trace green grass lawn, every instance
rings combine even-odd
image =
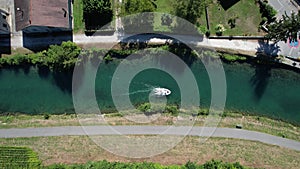
[[[170,13],[173,9],[173,5],[174,1],[172,0],[158,0],[155,2],[157,6],[157,8],[156,12]]]
[[[155,12],[163,13],[167,13],[168,14],[172,13],[173,7],[173,5],[174,1],[170,0],[158,0],[155,2],[157,6],[157,8]],[[154,22],[154,31],[169,32],[172,30],[167,26],[161,25],[161,15],[159,14],[160,15],[155,15]]]
[[[215,138],[210,138],[204,142],[200,142],[199,137],[185,137],[178,145],[166,152],[153,157],[131,159],[113,154],[106,151],[94,142],[87,136],[62,136],[58,137],[44,137],[22,138],[0,138],[0,145],[5,146],[17,146],[28,147],[34,150],[38,155],[43,165],[48,165],[56,163],[85,163],[89,161],[99,161],[104,160],[124,162],[150,162],[159,163],[165,165],[180,164],[184,164],[188,161],[190,161],[202,164],[211,159],[216,159],[231,163],[238,162],[245,166],[259,168],[291,168],[299,168],[300,162],[300,152],[289,149],[257,142],[237,139]],[[148,136],[141,135],[136,137],[144,138]]]
[[[217,24],[222,24],[224,25],[226,30],[223,34],[224,35],[262,35],[262,33],[258,31],[258,26],[262,19],[259,11],[259,7],[255,2],[255,0],[241,0],[235,4],[225,11],[221,5],[215,2],[210,5],[209,6],[208,11],[209,9],[210,29],[211,35],[215,35],[215,28]],[[231,29],[228,23],[228,19],[236,17],[236,27]],[[202,25],[206,25],[205,15],[203,15],[200,21]]]
[[[79,33],[84,31],[85,27],[84,21],[83,18],[83,4],[82,0],[74,0],[73,9],[74,25],[74,33]]]

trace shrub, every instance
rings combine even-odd
[[[163,14],[161,17],[161,24],[167,26],[171,26],[171,25],[173,21],[173,20],[170,15],[166,14]]]
[[[198,117],[199,115],[206,116],[210,113],[209,112],[208,109],[199,109],[198,113]]]
[[[107,63],[113,60],[113,58],[109,55],[111,54],[107,54],[103,59],[104,59],[105,63]]]
[[[44,119],[47,120],[51,117],[50,116],[48,113],[44,113]]]
[[[229,62],[242,61],[248,60],[247,59],[247,58],[243,56],[228,54],[224,54],[222,55],[222,59],[223,59]]]
[[[166,106],[166,108],[164,112],[164,113],[168,113],[174,116],[177,116],[179,112],[179,111],[177,107],[178,106]]]
[[[225,27],[221,24],[217,24],[219,25],[216,25],[215,30],[217,35],[220,36],[221,36],[224,31],[226,31]]]
[[[147,102],[148,103],[144,103],[140,105],[139,105],[137,109],[143,112],[146,112],[150,110],[151,106],[151,104]]]
[[[262,17],[266,17],[267,18],[269,23],[273,21],[277,13],[277,11],[271,6],[265,2],[261,2],[261,1],[259,2],[260,6],[260,11],[262,15]]]
[[[207,30],[205,34],[207,38],[208,37],[210,36],[210,30]]]
[[[52,70],[59,71],[61,71],[65,69],[70,69],[74,66],[77,61],[77,57],[78,57],[81,51],[81,49],[74,43],[69,41],[67,42],[63,42],[62,45],[58,46],[59,45],[51,45],[50,47],[45,53],[44,61],[47,66]]]

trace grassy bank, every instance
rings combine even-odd
[[[74,33],[83,33],[85,29],[85,25],[83,15],[83,0],[74,0],[73,10],[74,22]]]
[[[271,119],[270,118],[251,115],[245,113],[229,112],[225,112],[218,126],[219,127],[223,127],[234,128],[238,125],[242,125],[243,129],[262,132],[277,136],[291,139],[295,140],[300,141],[300,129],[299,127],[283,121]],[[0,128],[15,128],[38,127],[65,126],[79,126],[80,124],[79,120],[75,114],[66,115],[49,115],[48,119],[45,115],[35,115],[13,114],[8,115],[0,115]],[[164,114],[155,120],[150,123],[142,124],[138,124],[130,121],[120,115],[117,113],[115,114],[104,115],[104,121],[100,122],[94,118],[85,118],[85,125],[107,125],[105,124],[114,125],[170,125],[174,123],[177,118],[168,114]],[[200,113],[195,122],[195,126],[203,126],[206,116],[205,114],[201,115]]]
[[[234,1],[218,3],[219,2],[215,1],[208,6],[208,11],[210,27],[210,31],[211,35],[216,35],[216,31],[215,29],[218,24],[222,24],[225,27],[226,31],[224,31],[223,35],[259,35],[263,35],[263,33],[258,31],[259,25],[262,20],[262,18],[258,4],[255,3],[255,0],[242,0],[238,1]],[[235,19],[235,27],[231,28],[229,24],[230,19]],[[201,19],[201,24],[206,26],[205,14]]]
[[[124,162],[152,162],[159,163],[163,165],[185,164],[189,160],[197,163],[202,164],[214,158],[220,160],[233,163],[238,161],[243,165],[251,167],[268,168],[286,168],[295,169],[299,167],[300,163],[300,152],[261,143],[257,142],[233,139],[210,138],[206,142],[202,143],[195,137],[186,137],[185,139],[172,149],[162,154],[153,157],[140,159],[131,159],[115,155],[106,151],[97,145],[87,136],[64,136],[60,137],[46,137],[26,138],[4,139],[0,139],[0,144],[4,146],[25,146],[33,149],[38,155],[44,166],[56,163],[64,163],[68,164],[79,163],[85,163],[89,161],[99,161],[104,160]]]

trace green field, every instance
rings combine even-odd
[[[164,13],[171,14],[173,10],[173,7],[174,1],[170,0],[158,0],[154,3],[157,5],[157,8],[155,12],[162,13],[162,14]],[[167,26],[161,25],[161,15],[155,15],[154,22],[154,31],[163,32],[171,32],[171,29]]]
[[[74,24],[74,33],[81,33],[85,28],[85,26],[83,18],[83,4],[82,0],[74,0],[73,10]]]
[[[234,139],[214,138],[210,138],[204,142],[199,142],[199,138],[195,137],[185,137],[177,146],[162,154],[152,157],[140,159],[131,159],[113,154],[103,149],[96,144],[87,136],[62,136],[60,137],[45,137],[23,138],[0,139],[0,144],[3,146],[23,146],[31,148],[37,153],[44,166],[47,165],[63,163],[64,164],[85,163],[91,161],[98,161],[105,160],[123,162],[150,162],[159,163],[163,165],[172,165],[176,164],[180,165],[184,164],[188,161],[196,162],[198,164],[202,164],[213,159],[216,159],[232,163],[239,162],[244,166],[260,168],[267,168],[271,169],[278,168],[284,168],[295,169],[299,167],[300,163],[300,152],[276,146],[265,144],[258,142]]]
[[[22,168],[37,169],[40,167],[41,163],[36,153],[31,150],[31,149],[23,147],[0,147],[0,168],[12,169],[15,168]]]
[[[229,8],[230,9],[224,10],[223,8],[220,4],[216,3],[212,3],[208,8],[209,17],[210,25],[210,29],[211,35],[215,35],[215,28],[217,24],[223,24],[226,29],[226,31],[222,34],[225,35],[260,35],[264,34],[262,32],[258,32],[258,26],[262,19],[259,9],[259,7],[255,2],[255,0],[240,0],[235,4]],[[228,20],[232,18],[236,18],[236,25],[235,27],[231,29],[228,23]],[[206,25],[205,15],[203,15],[200,21],[202,25]]]
[[[225,10],[217,1],[212,1],[208,8],[208,12],[210,25],[210,29],[211,35],[215,35],[215,29],[216,25],[220,24],[224,25],[226,31],[222,34],[225,35],[264,35],[264,33],[259,31],[258,27],[262,19],[261,15],[259,11],[259,6],[255,2],[255,0],[240,0],[229,8]],[[83,5],[82,0],[75,0],[73,9],[74,23],[74,33],[81,33],[85,30],[85,26],[83,16]],[[170,0],[157,0],[155,2],[157,6],[156,12],[169,14],[174,13],[174,1]],[[156,15],[154,21],[154,31],[165,32],[171,32],[171,27],[161,25],[161,15]],[[202,32],[206,26],[206,19],[204,13],[199,20]],[[228,23],[228,19],[236,18],[236,26],[231,29]],[[114,5],[114,1],[112,1],[113,15],[113,19],[115,19],[115,11],[118,5]]]

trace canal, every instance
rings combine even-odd
[[[227,90],[226,109],[267,116],[275,118],[279,118],[300,125],[300,74],[289,70],[274,68],[270,68],[265,65],[252,65],[248,63],[233,63],[231,64],[223,63],[226,77]],[[72,73],[54,73],[47,70],[34,67],[28,67],[24,68],[0,68],[0,110],[3,112],[20,112],[29,114],[48,113],[73,113],[74,109],[72,99]],[[130,83],[129,93],[119,93],[129,95],[132,103],[136,105],[140,103],[147,102],[149,98],[149,94],[154,87],[167,87],[173,92],[168,98],[168,102],[172,104],[178,104],[180,101],[180,91],[177,83],[168,73],[155,69],[147,69],[137,74]],[[118,67],[119,61],[115,61],[108,63],[101,63],[95,82],[95,91],[98,104],[100,108],[103,112],[114,109],[111,93],[111,82],[114,75],[114,71]],[[210,106],[211,90],[209,79],[206,70],[202,63],[198,60],[190,64],[190,68],[194,74],[200,91],[200,101],[201,107],[206,107]]]

